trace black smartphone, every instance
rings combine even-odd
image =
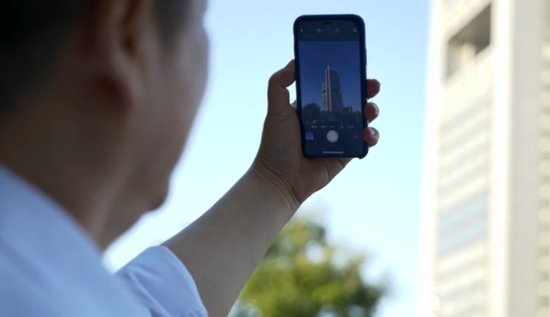
[[[294,24],[294,43],[296,76],[297,112],[300,120],[303,156],[311,158],[316,157],[345,157],[364,158],[368,152],[368,144],[364,141],[363,132],[368,123],[364,115],[364,106],[367,102],[366,85],[366,69],[367,63],[364,19],[356,15],[307,15],[297,18]]]

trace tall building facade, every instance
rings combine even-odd
[[[344,106],[343,103],[343,98],[341,89],[340,78],[337,72],[330,69],[329,65],[325,70],[325,80],[322,85],[322,111],[334,112],[338,112],[343,111]]]
[[[550,316],[550,0],[432,0],[427,99],[421,248],[418,317],[507,317]]]

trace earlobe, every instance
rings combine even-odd
[[[126,112],[130,110],[135,102],[135,96],[132,95],[131,91],[122,80],[107,74],[96,74],[93,79],[94,90],[102,97],[104,106],[120,113]]]

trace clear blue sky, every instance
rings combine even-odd
[[[300,76],[302,79],[302,105],[306,105],[310,103],[316,103],[320,108],[322,104],[322,91],[321,87],[325,80],[325,70],[329,65],[332,71],[337,71],[341,87],[344,107],[352,107],[354,111],[361,109],[361,92],[363,88],[361,84],[360,55],[361,54],[359,41],[320,42],[306,41],[300,44]]]
[[[381,130],[381,142],[363,161],[353,161],[342,174],[321,192],[310,199],[303,209],[327,210],[326,221],[333,241],[349,243],[370,254],[370,273],[377,274],[388,272],[393,276],[397,293],[393,299],[385,303],[379,316],[388,317],[412,316],[416,303],[416,294],[423,139],[428,12],[427,1],[375,0],[299,0],[258,1],[254,0],[210,0],[208,22],[211,36],[212,50],[209,89],[187,150],[174,176],[172,194],[166,205],[159,211],[143,218],[141,222],[107,252],[106,263],[114,268],[120,266],[148,246],[161,242],[201,215],[246,171],[257,150],[266,109],[266,89],[269,76],[288,62],[293,56],[292,24],[297,16],[305,14],[352,13],[361,15],[366,21],[368,53],[368,73],[382,82],[382,92],[375,100],[381,108],[381,118],[372,124]]]

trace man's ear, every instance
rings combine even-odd
[[[97,0],[84,22],[80,46],[83,59],[83,68],[87,71],[94,89],[98,91],[103,97],[110,100],[109,104],[114,105],[121,110],[128,110],[136,105],[144,90],[144,73],[147,61],[147,46],[154,45],[151,41],[152,6],[153,0]]]

